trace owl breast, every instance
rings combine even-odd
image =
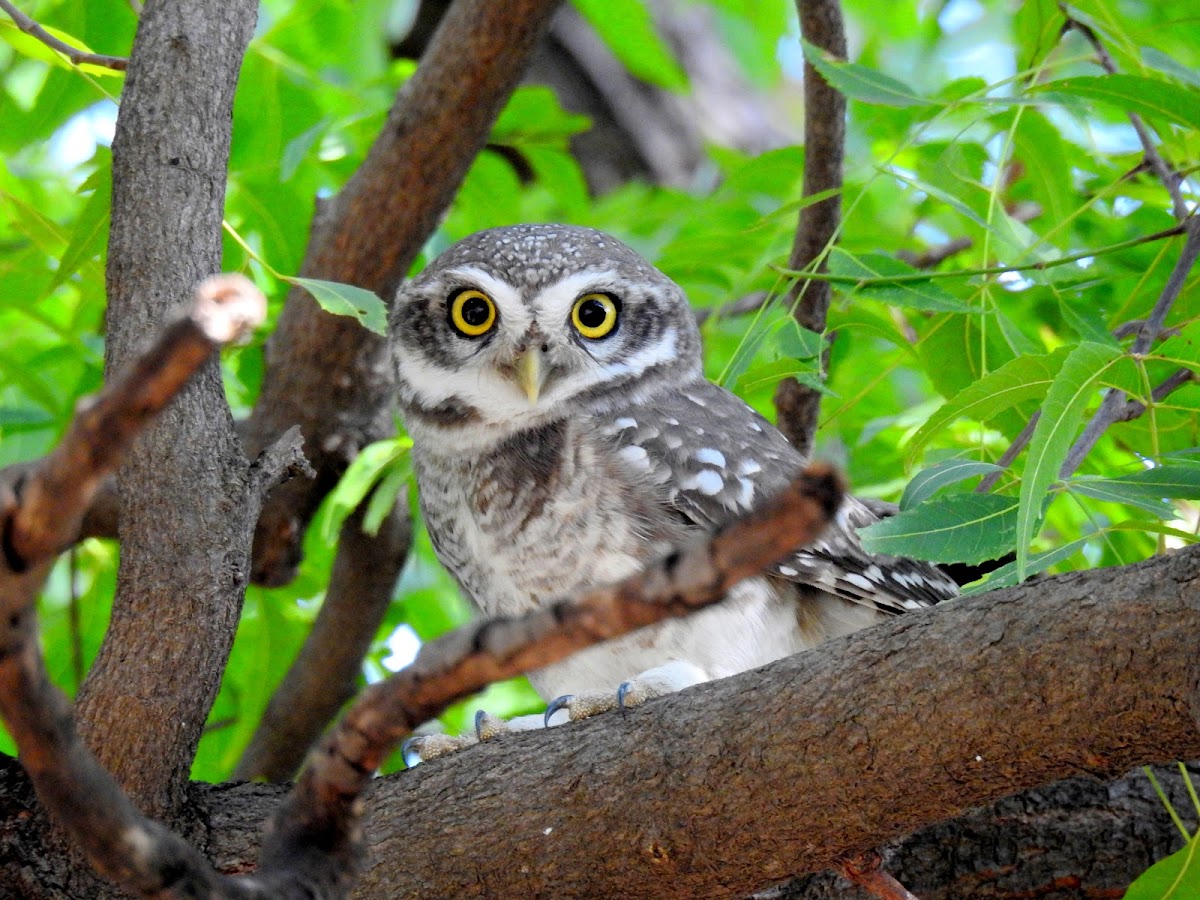
[[[648,483],[615,455],[609,439],[583,419],[558,421],[517,434],[472,456],[443,456],[419,443],[413,454],[422,510],[438,556],[476,605],[487,615],[515,615],[597,584],[620,580],[672,545],[684,531],[684,525],[658,496],[662,489]]]

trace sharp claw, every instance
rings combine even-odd
[[[482,732],[482,728],[488,714],[483,710],[481,709],[476,712],[474,719],[474,726],[477,739],[482,743],[484,740]]]
[[[419,736],[411,736],[402,742],[400,748],[400,752],[407,768],[412,768],[421,763],[422,761],[419,753],[412,749],[414,744],[419,740]]]
[[[559,711],[568,707],[574,696],[569,694],[560,696],[555,699],[548,705],[544,715],[544,727],[550,727],[550,720],[553,715]]]
[[[620,684],[617,691],[617,705],[623,716],[626,711],[625,699],[632,687],[631,683],[627,681]]]

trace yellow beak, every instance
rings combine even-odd
[[[536,404],[545,381],[546,373],[541,364],[541,356],[539,348],[533,347],[523,353],[519,358],[516,367],[518,385],[525,391],[531,405]]]

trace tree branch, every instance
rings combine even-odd
[[[1168,312],[1181,291],[1189,273],[1200,253],[1200,218],[1193,217],[1184,223],[1186,239],[1179,258],[1150,315],[1142,325],[1130,349],[1131,355],[1138,356],[1147,353],[1162,330]],[[1070,450],[1059,472],[1059,478],[1066,478],[1073,474],[1107,429],[1117,421],[1126,421],[1131,409],[1123,391],[1112,387],[1106,394],[1100,406]],[[1179,373],[1174,373],[1165,385],[1173,385],[1167,393],[1188,381],[1179,379]],[[1145,405],[1137,404],[1143,412]]]
[[[793,270],[804,270],[824,255],[834,240],[839,227],[845,133],[846,99],[828,84],[810,63],[804,62],[805,142],[804,197],[832,190],[836,194],[802,209],[788,267]],[[789,377],[778,384],[774,398],[779,428],[804,456],[811,454],[819,413],[820,393]],[[803,39],[840,60],[847,58],[846,40],[839,0],[796,0]],[[788,296],[796,320],[805,328],[819,333],[824,331],[832,290],[831,284],[799,278],[792,286]],[[816,271],[824,271],[823,261]]]
[[[1168,165],[1159,152],[1140,114],[1129,112],[1128,117],[1143,148],[1145,160],[1165,187],[1171,200],[1175,218],[1182,222],[1190,213],[1180,188],[1182,176]],[[1116,73],[1118,68],[1110,53],[1090,26],[1072,16],[1065,3],[1060,2],[1059,7],[1065,18],[1063,33],[1073,30],[1082,35],[1094,49],[1100,66],[1110,74]]]
[[[74,65],[90,64],[118,71],[125,71],[129,65],[126,58],[83,51],[53,36],[34,20],[17,8],[7,0],[0,0],[0,9],[7,13],[21,31],[33,37],[51,49],[61,54]]]
[[[379,784],[375,802],[388,809],[388,823],[372,835],[379,852],[364,880],[362,895],[446,896],[737,897],[865,850],[1019,789],[1082,773],[1111,778],[1136,764],[1200,755],[1196,690],[1200,665],[1192,650],[1200,625],[1200,548],[1124,568],[1072,573],[914,613],[751,672],[661,698],[633,710],[543,732],[509,734]],[[413,825],[432,811],[436,821],[428,827]]]
[[[143,433],[119,474],[121,560],[110,626],[77,700],[80,728],[102,762],[148,812],[166,816],[181,804],[188,771],[232,644],[249,569],[248,548],[259,507],[258,482],[235,434],[217,360],[209,360],[153,428]],[[141,16],[121,99],[113,145],[113,189],[106,278],[106,372],[110,376],[135,358],[202,278],[220,269],[222,222],[235,85],[258,7],[254,0],[151,0]]]
[[[292,666],[274,694],[232,778],[245,781],[258,777],[280,782],[291,778],[303,763],[308,751],[340,709],[359,690],[362,663],[391,600],[394,586],[408,553],[413,531],[406,504],[401,498],[375,538],[362,531],[362,506],[347,520],[341,531],[327,594],[310,633]]]

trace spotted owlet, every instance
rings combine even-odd
[[[805,461],[779,431],[737,397],[703,376],[699,331],[682,289],[628,247],[602,232],[564,225],[522,225],[479,232],[450,247],[401,290],[391,320],[401,408],[409,432],[422,512],[438,556],[477,607],[488,615],[515,614],[629,575],[689,535],[745,512],[783,488]],[[851,497],[821,540],[733,590],[721,604],[581,652],[529,675],[539,695],[577,718],[625,702],[747,670],[888,617],[956,595],[955,583],[928,563],[865,554],[853,529],[877,518]]]

